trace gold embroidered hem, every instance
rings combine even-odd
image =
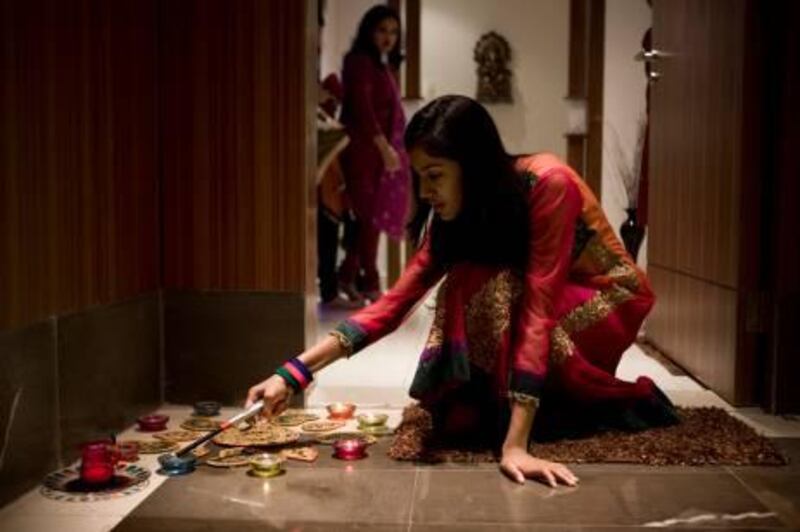
[[[445,300],[449,284],[449,276],[442,283],[437,292],[436,298],[434,318],[429,333],[425,348],[428,349],[433,349],[441,347],[444,337],[444,329],[446,314]]]
[[[513,275],[508,270],[504,270],[492,278],[477,292],[471,297],[466,310],[466,331],[470,362],[487,372],[493,372],[497,357],[497,350],[505,333],[509,330],[512,318],[512,310],[522,291],[522,281]]]

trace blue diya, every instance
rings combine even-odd
[[[188,474],[195,471],[197,459],[193,454],[189,453],[182,456],[178,456],[172,453],[168,453],[159,456],[158,460],[161,467],[156,473],[167,476],[178,476]]]

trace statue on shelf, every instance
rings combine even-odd
[[[477,100],[486,103],[512,103],[511,86],[511,71],[506,67],[511,58],[511,49],[506,39],[493,31],[482,36],[478,41],[474,50],[474,59],[478,64],[477,71],[478,77]]]

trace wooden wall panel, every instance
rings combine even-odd
[[[155,126],[155,2],[128,0],[34,0],[26,2],[4,1],[0,3],[0,72],[3,80],[0,95],[0,315],[0,329],[18,326],[52,315],[129,297],[158,288],[157,204]]]
[[[658,297],[657,311],[647,324],[647,336],[662,350],[671,355],[696,378],[733,404],[735,400],[735,383],[733,369],[736,364],[736,351],[737,295],[734,290],[698,280],[649,264],[648,273]]]
[[[756,331],[745,328],[758,278],[759,202],[760,165],[757,144],[758,136],[759,78],[755,74],[752,14],[747,12],[756,4],[747,0],[658,0],[654,2],[654,47],[662,52],[662,59],[652,64],[661,77],[651,87],[650,212],[648,262],[659,301],[648,321],[648,337],[733,404],[752,404],[755,399]]]
[[[307,222],[309,198],[308,133],[306,94],[309,53],[306,31],[307,3],[290,0],[266,2],[258,0],[217,1],[175,0],[160,3],[160,105],[164,198],[164,284],[166,288],[194,289],[248,289],[305,292],[306,274]]]
[[[657,47],[675,55],[657,64],[655,68],[663,77],[653,88],[652,104],[654,119],[651,135],[653,145],[670,147],[653,150],[651,162],[657,173],[650,186],[651,216],[648,251],[648,262],[694,277],[733,288],[738,284],[738,241],[741,228],[739,195],[741,186],[743,57],[742,26],[743,2],[679,1],[684,9],[675,11],[675,16],[685,16],[686,20],[664,26],[656,16],[654,31]]]

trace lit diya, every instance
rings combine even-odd
[[[351,419],[356,409],[356,405],[352,403],[342,402],[334,402],[326,406],[329,414],[329,419],[342,420]]]
[[[368,413],[360,414],[357,418],[358,424],[361,429],[368,427],[380,427],[385,426],[388,419],[388,414],[382,413],[373,413],[372,412]]]
[[[361,439],[341,439],[334,442],[333,445],[334,452],[332,457],[342,460],[350,461],[363,459],[367,456],[366,452],[367,444]]]
[[[270,478],[279,475],[283,472],[282,465],[284,460],[280,455],[269,453],[262,453],[251,457],[249,463],[251,468],[250,473],[254,476],[262,478]]]

